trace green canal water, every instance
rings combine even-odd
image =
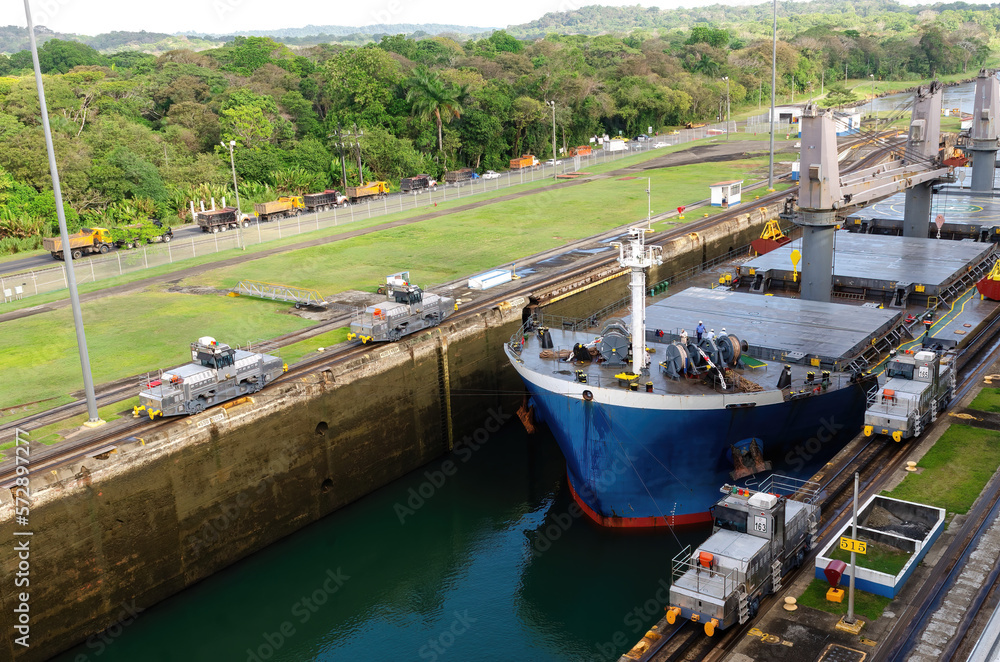
[[[547,430],[527,436],[516,419],[475,450],[462,450],[420,469],[175,596],[140,613],[130,624],[114,627],[56,659],[62,662],[238,661],[243,662],[361,660],[500,661],[616,660],[663,614],[670,561],[681,544],[698,543],[708,532],[642,534],[598,529],[579,516],[568,493],[562,456]]]

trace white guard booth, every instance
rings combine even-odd
[[[711,197],[711,206],[720,207],[724,209],[740,203],[743,180],[734,180],[716,183],[710,185]]]

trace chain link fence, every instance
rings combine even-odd
[[[317,230],[326,229],[396,213],[421,209],[432,211],[436,203],[467,199],[472,203],[478,195],[536,181],[542,181],[595,166],[614,162],[635,154],[724,134],[728,126],[723,123],[682,130],[674,134],[650,137],[647,141],[625,143],[625,149],[615,151],[599,149],[586,156],[566,157],[554,166],[549,164],[504,172],[494,179],[479,178],[456,184],[439,184],[436,188],[410,193],[394,193],[382,198],[318,213],[306,213],[292,218],[255,224],[246,228],[182,238],[176,236],[171,242],[150,244],[134,249],[126,249],[78,260],[74,263],[77,282],[81,285],[181,261],[210,253],[221,253]],[[0,293],[20,287],[22,297],[61,290],[67,287],[65,268],[57,261],[52,267],[9,274],[0,275]]]

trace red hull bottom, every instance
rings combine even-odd
[[[711,522],[712,518],[709,512],[694,513],[668,516],[637,517],[633,518],[600,515],[585,503],[574,488],[571,481],[567,480],[571,494],[576,502],[590,519],[600,526],[611,528],[628,528],[649,529],[667,527],[677,527],[703,525]]]

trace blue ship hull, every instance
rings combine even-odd
[[[805,478],[810,461],[821,455],[830,456],[858,433],[863,425],[867,394],[877,383],[877,376],[865,375],[857,382],[838,389],[776,403],[743,408],[659,409],[604,404],[543,389],[526,377],[525,382],[535,404],[536,416],[548,424],[565,456],[570,487],[576,500],[590,517],[606,527],[648,527],[696,524],[711,521],[707,510],[717,501],[720,485],[733,482],[733,446],[754,437],[775,472]]]

